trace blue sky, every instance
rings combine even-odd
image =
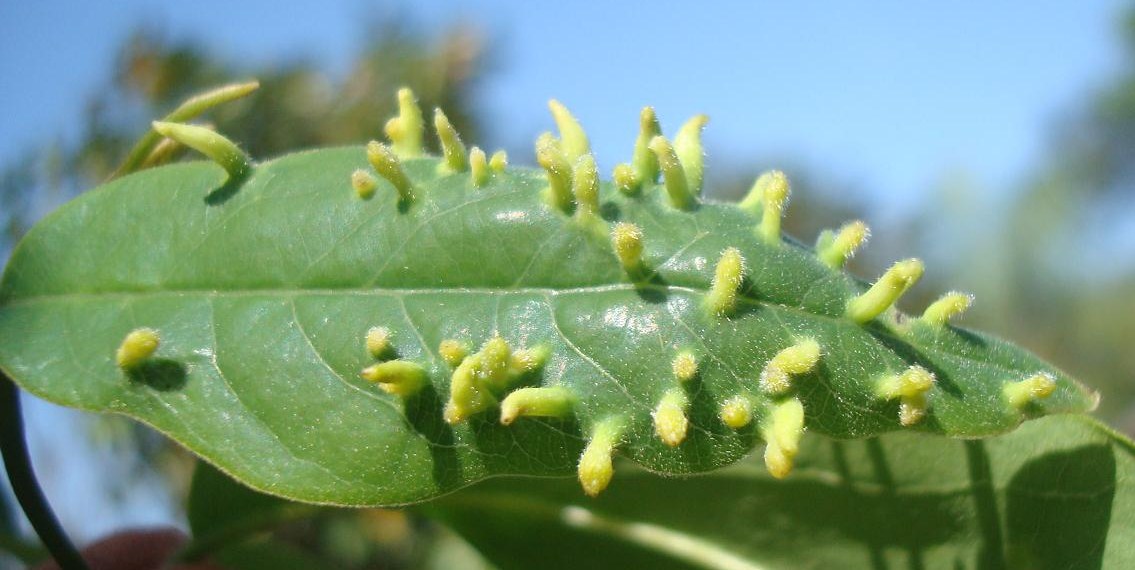
[[[1073,2],[1040,1],[1023,4],[967,1],[939,5],[902,1],[874,2],[868,11],[859,3],[721,3],[706,7],[687,2],[522,2],[320,3],[319,9],[286,2],[147,2],[127,0],[108,10],[93,2],[6,2],[0,5],[0,36],[5,38],[0,60],[0,106],[5,112],[0,161],[31,144],[76,134],[68,127],[80,116],[83,101],[100,87],[122,38],[140,21],[156,22],[176,37],[199,37],[221,57],[269,64],[304,54],[338,74],[360,42],[366,14],[404,11],[429,30],[459,20],[473,21],[486,31],[499,65],[479,93],[500,141],[527,140],[551,125],[543,103],[552,96],[564,101],[588,127],[601,163],[608,167],[628,155],[639,107],[652,103],[671,130],[695,112],[712,116],[705,138],[712,155],[737,164],[772,156],[791,156],[838,175],[877,195],[909,200],[951,173],[962,169],[984,186],[1007,187],[1039,156],[1050,121],[1107,78],[1120,59],[1116,17],[1122,4],[1113,0]]]
[[[83,102],[105,84],[116,48],[139,22],[158,23],[175,38],[202,38],[220,57],[269,64],[307,55],[336,75],[359,46],[368,13],[404,11],[429,30],[463,19],[482,26],[495,54],[497,68],[477,92],[497,141],[527,140],[551,126],[544,102],[554,96],[567,104],[587,127],[604,169],[628,157],[640,106],[652,103],[670,131],[694,113],[707,112],[712,120],[705,134],[711,170],[715,159],[736,164],[785,155],[854,183],[874,203],[914,204],[946,177],[962,172],[992,191],[1011,187],[1042,155],[1054,119],[1076,108],[1077,101],[1104,83],[1121,63],[1117,16],[1123,4],[1113,0],[1011,3],[967,1],[944,3],[898,1],[810,3],[579,2],[509,2],[320,3],[307,8],[288,1],[76,2],[8,0],[0,3],[0,164],[22,150],[61,137],[74,137]],[[47,492],[72,498],[62,517],[87,537],[123,524],[163,520],[169,512],[144,501],[113,513],[90,496],[99,476],[80,473],[80,478],[52,477]],[[42,403],[33,403],[31,421],[39,434],[41,462],[74,453],[46,430],[76,420]],[[95,527],[88,517],[89,512],[106,512]]]

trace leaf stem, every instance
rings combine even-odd
[[[26,442],[18,391],[15,384],[7,375],[0,371],[0,449],[13,491],[26,516],[48,551],[63,569],[86,569],[87,565],[63,530],[46,499],[34,473]]]

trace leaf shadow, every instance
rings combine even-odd
[[[131,381],[143,384],[157,391],[165,392],[179,390],[187,383],[188,376],[186,366],[178,361],[162,358],[150,358],[140,363],[130,370],[127,374]]]
[[[406,400],[406,411],[405,416],[412,428],[430,443],[430,452],[433,465],[431,474],[434,482],[439,488],[449,488],[459,485],[462,479],[460,461],[457,454],[457,446],[452,428],[445,420],[443,414],[444,402],[433,385],[428,382],[424,388]]]
[[[640,270],[633,275],[635,291],[639,298],[648,303],[657,305],[667,302],[668,298],[668,292],[670,285],[657,271]]]
[[[1065,451],[1045,454],[1024,464],[1013,476],[1006,489],[1007,556],[1012,568],[1073,568],[1096,569],[1102,568],[1116,489],[1116,464],[1113,449],[1106,445],[1088,445]]]
[[[230,176],[224,183],[209,192],[204,199],[205,203],[210,206],[217,206],[225,203],[234,196],[246,180],[248,176],[240,176],[234,177]]]

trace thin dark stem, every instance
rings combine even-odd
[[[86,569],[87,565],[61,527],[39,485],[34,473],[26,443],[18,390],[10,379],[0,370],[0,450],[14,494],[32,526],[48,551],[62,569]]]

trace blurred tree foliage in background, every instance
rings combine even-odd
[[[298,148],[357,143],[380,137],[386,120],[396,112],[394,93],[399,86],[412,86],[424,109],[441,106],[464,137],[478,141],[479,125],[470,94],[485,68],[482,34],[472,27],[458,27],[431,38],[397,21],[377,23],[365,31],[366,43],[341,79],[330,78],[315,63],[303,60],[251,67],[216,57],[201,41],[169,42],[158,32],[143,28],[124,44],[106,89],[92,97],[86,107],[76,143],[59,142],[27,151],[26,155],[0,170],[0,203],[5,204],[0,220],[9,247],[39,215],[80,191],[97,185],[111,174],[152,119],[163,116],[187,98],[208,88],[250,78],[259,79],[261,86],[254,96],[213,109],[203,118],[240,145],[255,158],[273,157]]]
[[[990,202],[971,195],[964,212],[928,213],[939,222],[944,218],[960,224],[930,236],[951,243],[955,250],[948,273],[993,293],[986,298],[978,296],[978,308],[964,322],[1016,339],[1101,391],[1100,416],[1128,434],[1135,434],[1135,159],[1135,10],[1128,10],[1121,27],[1125,60],[1119,74],[1098,91],[1084,93],[1083,101],[1058,123],[1044,155],[1007,203],[983,212]]]

